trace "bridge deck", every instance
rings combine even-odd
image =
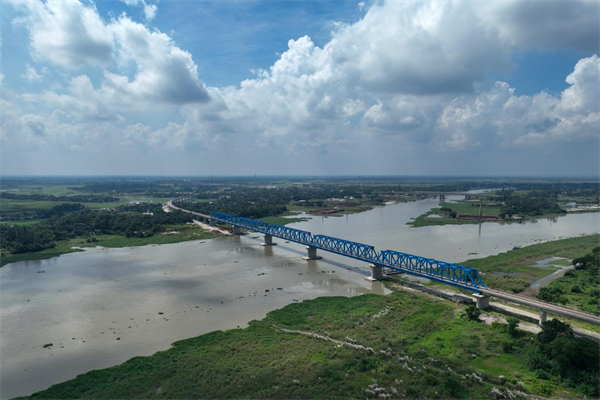
[[[531,307],[554,314],[583,321],[600,326],[600,317],[577,310],[531,298],[501,291],[487,288],[482,281],[477,270],[456,264],[448,263],[424,257],[416,256],[392,250],[384,250],[377,252],[374,246],[322,235],[313,235],[309,232],[287,227],[272,224],[219,212],[213,212],[210,216],[181,208],[173,205],[172,201],[167,203],[168,208],[189,213],[204,218],[209,218],[218,222],[237,226],[248,230],[273,236],[308,246],[366,262],[399,272],[414,275],[488,296]]]

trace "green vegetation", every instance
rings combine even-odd
[[[306,221],[310,219],[306,218],[300,217],[287,217],[271,216],[269,217],[261,218],[260,220],[270,224],[281,225],[279,226],[284,226],[288,224]]]
[[[63,214],[58,214],[35,225],[0,224],[0,245],[2,256],[0,265],[23,260],[45,259],[62,254],[77,251],[73,246],[81,247],[98,246],[112,247],[135,246],[150,244],[161,244],[214,237],[214,235],[204,233],[200,227],[187,225],[192,219],[189,214],[178,212],[164,213],[160,204],[140,204],[136,205],[122,206],[115,210],[100,211],[84,209]],[[67,204],[63,209],[78,208]]]
[[[582,394],[596,398],[600,393],[600,377],[598,373],[598,361],[600,357],[599,347],[595,342],[574,337],[572,329],[569,325],[556,319],[542,323],[542,331],[538,335],[538,346],[527,354],[527,364],[535,373],[537,377],[548,379],[553,376],[558,376],[567,386],[576,388]]]
[[[559,206],[555,195],[550,191],[532,191],[522,195],[513,195],[511,191],[502,191],[499,193],[502,197],[503,205],[500,214],[501,217],[510,217],[514,215],[529,216],[539,216],[553,214],[564,214],[567,212]]]
[[[582,257],[574,259],[572,263],[575,267],[575,269],[567,271],[564,276],[554,281],[546,287],[540,289],[537,297],[542,300],[565,304],[593,314],[600,315],[600,247],[595,247],[593,251]]]
[[[502,190],[497,192],[498,197],[482,202],[482,220],[511,221],[544,216],[566,214],[566,212],[559,203],[553,189],[545,186],[543,190]],[[474,217],[479,214],[479,201],[474,201],[465,200],[460,202],[446,203],[440,208],[433,208],[407,224],[416,227],[439,225],[479,223],[479,219]],[[573,186],[564,192],[573,195],[581,204],[597,204],[590,200],[586,200],[574,195],[583,193],[587,195],[594,189],[579,190]],[[573,201],[573,197],[562,197]]]
[[[496,255],[480,259],[473,259],[460,264],[478,269],[482,276],[485,284],[489,287],[518,293],[526,289],[536,280],[553,272],[553,269],[536,266],[536,262],[552,257],[559,257],[574,259],[584,256],[597,246],[600,240],[600,234],[595,234],[531,245]]]
[[[453,203],[444,203],[442,207],[436,207],[421,215],[406,224],[414,227],[469,224],[480,223],[478,219],[461,219],[459,215],[478,215],[479,211],[479,203],[472,201],[462,201]],[[500,214],[501,208],[494,203],[492,204],[484,203],[482,207],[482,215],[495,217]]]
[[[522,392],[544,396],[566,396],[565,386],[572,393],[593,395],[588,386],[574,380],[560,368],[545,370],[543,376],[527,366],[529,355],[540,347],[531,334],[520,331],[512,337],[503,329],[462,318],[462,308],[452,303],[433,299],[420,294],[396,292],[387,296],[367,295],[351,298],[329,297],[292,304],[268,314],[264,320],[251,322],[249,328],[215,332],[175,343],[173,348],[148,357],[136,357],[119,366],[87,373],[35,394],[30,398],[277,398],[378,398],[381,393],[394,397],[423,398],[489,398],[499,393],[523,396]],[[553,355],[551,341],[549,353],[552,361],[565,366],[574,361],[567,354],[563,359]],[[582,349],[589,345],[581,339],[569,338],[569,345]]]
[[[98,246],[114,248],[177,243],[182,241],[211,239],[220,235],[207,232],[199,227],[191,225],[176,225],[172,226],[165,226],[165,233],[143,238],[133,237],[129,238],[117,235],[100,235],[92,237],[77,237],[72,239],[57,241],[54,247],[40,251],[32,252],[9,254],[3,251],[0,257],[0,267],[10,263],[22,261],[47,259],[70,253],[83,251],[81,248]]]

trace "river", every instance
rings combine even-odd
[[[305,261],[300,258],[306,253],[302,246],[276,239],[277,247],[261,247],[257,234],[241,237],[230,237],[165,245],[115,249],[92,249],[47,260],[13,263],[0,269],[0,397],[4,399],[33,393],[91,370],[117,365],[132,357],[149,355],[168,348],[172,342],[209,332],[247,326],[249,321],[262,318],[268,312],[293,302],[324,296],[352,296],[367,293],[385,294],[386,290],[379,282],[371,283],[363,279],[367,272],[361,262],[328,253],[320,261]],[[385,206],[365,212],[341,217],[317,217],[290,226],[300,229],[375,245],[378,250],[387,248],[454,262],[495,254],[535,242],[600,232],[600,213],[567,215],[551,220],[513,224],[484,223],[480,225],[457,225],[411,228],[405,223],[437,204],[435,198]]]

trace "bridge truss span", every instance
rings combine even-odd
[[[384,250],[380,252],[379,264],[385,267],[402,272],[412,273],[416,275],[425,276],[429,278],[456,286],[463,287],[485,288],[477,270],[456,264],[449,263],[428,258],[407,254],[392,250]]]
[[[376,262],[378,259],[378,255],[373,246],[360,243],[337,238],[323,235],[313,235],[313,241],[312,245],[317,248],[331,252],[336,253],[354,258],[371,262]]]
[[[437,281],[471,291],[478,292],[486,287],[481,279],[477,270],[459,265],[407,254],[392,250],[376,251],[374,246],[323,235],[314,235],[310,232],[273,224],[220,212],[213,212],[210,218],[217,222],[238,227],[305,245],[313,250],[318,249],[367,262],[376,266]]]

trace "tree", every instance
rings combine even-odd
[[[539,341],[543,344],[549,344],[559,336],[573,336],[572,326],[557,319],[553,319],[542,323],[542,330],[537,336]]]

